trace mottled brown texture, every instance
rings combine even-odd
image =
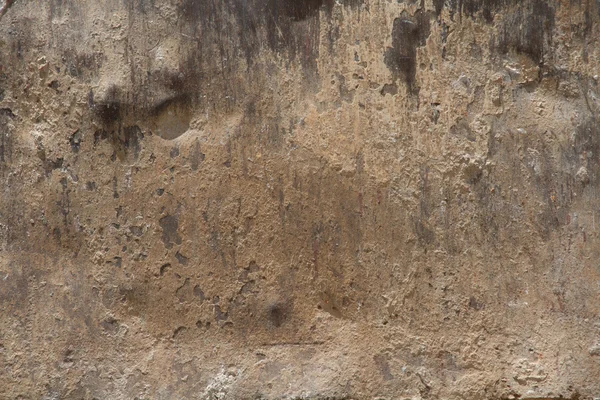
[[[163,0],[40,1],[18,0],[0,20],[0,330],[0,399],[592,399],[600,396],[600,249],[596,216],[600,208],[600,136],[599,125],[600,6],[593,0],[401,0]]]

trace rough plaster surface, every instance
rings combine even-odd
[[[600,201],[599,70],[600,6],[594,0],[335,0],[47,0],[16,0],[2,11],[0,36],[0,399],[589,399],[600,396]]]

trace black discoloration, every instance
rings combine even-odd
[[[392,34],[392,47],[387,49],[384,60],[386,64],[396,78],[400,77],[405,81],[410,92],[414,94],[418,94],[418,88],[415,82],[416,77],[417,59],[417,48],[424,46],[430,34],[430,13],[419,10],[411,17],[405,10],[400,17],[394,20]]]
[[[555,11],[546,1],[540,0],[534,0],[521,3],[514,9],[509,11],[505,10],[506,17],[503,21],[503,25],[500,29],[498,38],[492,45],[502,54],[507,54],[511,49],[518,53],[527,55],[535,62],[540,65],[544,64],[545,51],[552,46],[552,37],[555,21]]]
[[[162,240],[165,245],[165,247],[169,249],[173,247],[174,244],[180,245],[182,243],[182,239],[177,231],[179,226],[178,218],[176,216],[168,215],[159,220],[159,223],[163,231]]]
[[[174,330],[172,338],[175,339],[176,339],[182,335],[187,331],[187,327],[181,326]]]
[[[108,88],[102,102],[94,102],[93,92],[90,92],[91,96],[88,101],[92,108],[105,125],[111,125],[117,122],[121,119],[123,111],[123,104],[120,98],[121,95],[118,87],[113,85]]]
[[[497,37],[491,40],[492,54],[496,51],[503,55],[512,50],[530,56],[537,64],[543,64],[545,49],[550,48],[552,43],[552,33],[555,22],[555,12],[549,1],[541,0],[433,0],[436,15],[440,16],[444,9],[448,10],[452,20],[458,14],[460,20],[464,16],[472,18],[482,18],[488,24],[496,23],[496,15],[501,12],[503,16]],[[593,24],[590,14],[590,7],[588,3],[585,14],[585,21],[580,31],[584,35],[589,33]]]
[[[278,17],[285,17],[290,19],[293,21],[301,21],[306,19],[311,16],[315,15],[326,3],[329,7],[332,4],[323,0],[269,0],[268,5],[269,12]]]
[[[274,52],[286,52],[291,60],[302,54],[302,65],[306,67],[316,67],[314,62],[320,28],[318,21],[321,11],[330,12],[335,4],[334,0],[226,0],[218,2],[207,1],[185,0],[180,7],[181,16],[192,26],[214,27],[222,32],[224,26],[228,25],[230,16],[234,17],[238,26],[231,30],[238,34],[230,39],[235,40],[234,50],[243,54],[249,68],[254,64],[254,58],[258,55],[263,44],[261,37],[266,34],[268,47]],[[364,0],[349,0],[343,2],[343,6],[358,7]]]

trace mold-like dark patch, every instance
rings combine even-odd
[[[590,184],[595,187],[600,183],[600,133],[596,118],[592,117],[588,119],[576,129],[573,146],[570,153],[564,155],[566,164],[572,169],[576,169],[580,164],[582,159],[584,160],[584,167],[587,171],[586,184]]]
[[[183,265],[187,265],[189,261],[189,258],[183,255],[178,251],[179,252],[176,252],[175,256],[179,263],[179,264]]]
[[[90,92],[88,100],[92,109],[105,125],[110,125],[119,122],[122,116],[124,109],[122,100],[120,99],[121,95],[119,88],[117,86],[113,85],[107,89],[102,101],[96,102],[94,100],[94,93]]]
[[[330,12],[335,4],[335,0],[225,0],[217,2],[208,1],[184,0],[179,9],[181,17],[195,30],[199,26],[217,31],[225,31],[224,27],[231,24],[231,16],[235,17],[235,24],[229,32],[235,32],[235,36],[227,38],[234,43],[234,51],[238,52],[246,58],[248,69],[253,65],[253,60],[260,54],[260,50],[264,43],[261,39],[264,34],[267,39],[266,43],[272,51],[286,53],[289,59],[294,59],[298,55],[302,55],[301,59],[303,66],[316,67],[314,61],[318,48],[317,44],[320,27],[318,21],[321,11]],[[362,4],[364,0],[348,0],[341,3],[346,7],[356,7]],[[212,33],[203,36],[208,40]],[[217,40],[223,40],[222,35],[218,35]]]
[[[62,158],[58,158],[54,160],[42,159],[45,173],[48,178],[52,173],[52,171],[57,170],[62,168],[63,166],[64,159]]]
[[[405,11],[400,16],[394,20],[392,32],[392,47],[387,49],[384,58],[385,63],[396,78],[402,78],[408,86],[409,91],[413,94],[418,94],[418,88],[415,82],[416,77],[417,59],[417,48],[424,46],[430,34],[430,13],[420,10],[412,16]]]
[[[275,327],[281,327],[285,322],[288,318],[288,313],[287,306],[282,303],[277,303],[270,306],[268,310],[268,319],[271,324]]]
[[[552,35],[555,23],[555,10],[546,1],[540,0],[532,0],[523,2],[514,9],[509,11],[505,11],[506,15],[500,29],[498,38],[492,42],[492,50],[496,50],[501,54],[506,54],[511,50],[528,56],[539,65],[544,65],[545,51],[552,47]]]
[[[144,101],[144,94],[136,97],[124,92],[121,88],[115,85],[110,86],[101,98],[96,100],[93,91],[89,95],[88,102],[106,132],[116,132],[121,131],[122,127],[141,119],[148,121],[148,127],[159,136],[169,140],[177,138],[187,131],[192,117],[192,110],[194,106],[194,98],[188,91],[195,87],[193,82],[188,83],[190,87],[186,87],[186,81],[181,81],[164,74],[167,78],[160,81],[153,86],[159,91],[167,92],[162,99],[156,102]]]
[[[306,19],[311,16],[315,15],[326,4],[330,6],[330,2],[322,0],[269,0],[268,5],[268,10],[276,16],[283,16],[295,21],[301,21]]]
[[[182,243],[182,239],[177,231],[179,222],[177,216],[167,215],[159,220],[159,223],[163,231],[162,240],[166,248],[171,249],[175,244],[179,245]]]

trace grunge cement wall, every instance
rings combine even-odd
[[[0,399],[591,399],[600,396],[600,131],[599,126],[600,4],[592,0],[98,0],[15,0],[0,19]]]

